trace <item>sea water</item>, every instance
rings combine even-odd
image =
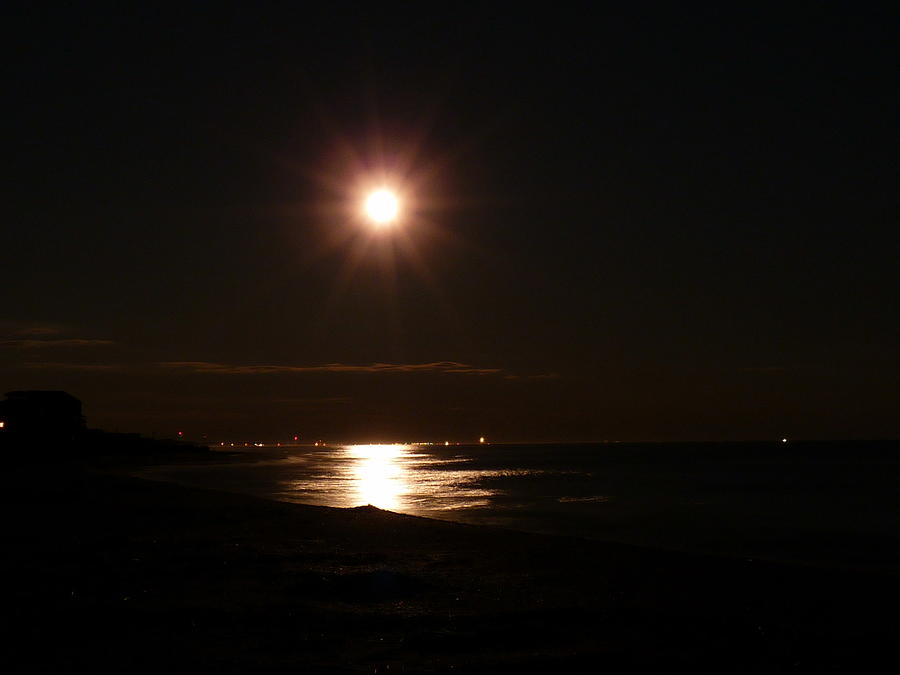
[[[796,443],[753,443],[470,445],[368,445],[257,447],[236,453],[229,447],[221,462],[149,468],[147,476],[184,484],[241,492],[279,500],[337,507],[373,506],[402,513],[542,533],[569,535],[676,550],[849,567],[900,569],[900,446],[897,442]]]

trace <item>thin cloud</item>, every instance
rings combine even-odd
[[[25,336],[38,336],[55,335],[64,332],[65,328],[61,324],[17,321],[0,321],[0,332],[8,335]]]
[[[367,365],[358,365],[337,363],[309,366],[271,365],[245,365],[225,364],[201,361],[171,361],[158,364],[164,368],[181,370],[195,373],[210,374],[244,375],[265,374],[336,373],[366,373],[370,374],[413,373],[453,374],[472,375],[496,375],[502,372],[500,368],[483,368],[463,363],[451,361],[411,364],[375,363]]]
[[[4,340],[0,341],[0,347],[20,349],[34,349],[64,347],[85,347],[106,346],[114,344],[112,340],[96,339],[64,338],[58,339],[18,339]]]
[[[272,403],[290,405],[294,406],[309,407],[332,406],[343,405],[351,402],[353,398],[342,396],[334,396],[332,397],[292,397],[276,398],[272,399]]]
[[[505,375],[504,378],[510,380],[544,380],[557,379],[561,376],[555,373],[543,373],[539,374],[521,375],[511,374]]]
[[[114,364],[89,364],[58,362],[28,362],[21,365],[26,369],[46,370],[71,371],[90,372],[110,372],[123,370],[122,366]]]

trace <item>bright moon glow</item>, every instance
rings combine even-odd
[[[368,216],[377,224],[386,224],[392,221],[396,218],[398,211],[398,201],[395,195],[387,189],[380,189],[371,193],[367,198],[365,204],[365,210]]]

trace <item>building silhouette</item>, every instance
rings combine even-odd
[[[12,436],[26,436],[38,438],[54,438],[71,437],[85,430],[85,419],[82,414],[82,404],[80,400],[64,391],[52,391],[33,390],[29,391],[13,391],[6,394],[5,400],[0,401],[0,433]]]

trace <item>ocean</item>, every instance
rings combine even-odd
[[[215,452],[219,461],[147,468],[141,475],[186,485],[238,492],[284,501],[338,507],[373,506],[407,514],[532,532],[583,537],[641,546],[787,562],[868,569],[900,569],[900,442],[868,442],[474,445],[360,445],[227,448]]]

